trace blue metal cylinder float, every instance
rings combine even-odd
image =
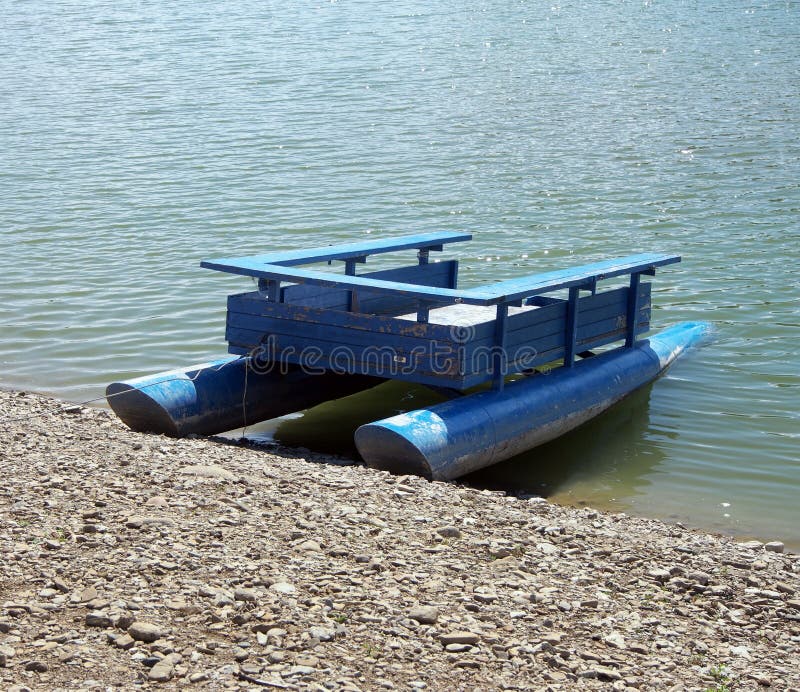
[[[685,322],[673,326],[629,348],[619,348],[576,362],[572,368],[564,367],[509,383],[502,391],[488,391],[461,397],[429,408],[416,410],[362,426],[355,432],[355,442],[359,452],[369,466],[399,473],[413,473],[435,480],[449,480],[509,458],[555,438],[591,419],[633,391],[655,379],[681,354],[701,341],[710,331],[710,325],[703,322]]]

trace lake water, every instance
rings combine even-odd
[[[249,281],[199,269],[200,259],[430,230],[471,230],[476,240],[451,251],[462,260],[462,279],[470,284],[638,251],[680,251],[685,261],[655,277],[654,327],[686,319],[709,319],[716,327],[715,341],[677,364],[666,377],[580,431],[482,475],[472,481],[544,493],[559,501],[590,504],[676,520],[702,528],[800,544],[800,372],[796,352],[800,338],[800,3],[790,2],[368,2],[46,2],[3,3],[0,42],[0,385],[46,391],[79,401],[99,395],[111,379],[193,363],[224,353],[225,294],[247,288]],[[393,385],[363,399],[266,426],[277,439],[346,452],[357,420],[424,401],[425,393]]]

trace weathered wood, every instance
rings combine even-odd
[[[378,239],[330,246],[281,251],[252,256],[211,260],[212,263],[235,263],[241,260],[250,262],[287,267],[325,261],[353,259],[362,263],[368,255],[388,253],[410,249],[441,251],[444,244],[471,240],[472,235],[467,233],[433,232]]]
[[[256,258],[240,258],[233,260],[214,260],[201,263],[204,267],[232,273],[276,280],[280,279],[321,286],[331,289],[354,288],[371,290],[375,292],[406,296],[436,304],[449,304],[462,303],[478,305],[494,305],[502,303],[514,303],[528,297],[576,286],[590,286],[600,280],[637,272],[651,271],[656,267],[680,261],[680,256],[654,253],[645,253],[622,258],[500,282],[487,286],[461,290],[446,288],[424,287],[402,282],[397,282],[354,276],[339,275],[325,272],[264,264]]]

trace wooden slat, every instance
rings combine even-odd
[[[587,285],[593,282],[628,274],[646,271],[669,264],[680,262],[680,256],[660,253],[642,253],[621,258],[608,260],[572,268],[564,269],[507,280],[474,290],[476,294],[480,293],[498,302],[514,301],[522,298],[561,289]]]
[[[343,276],[321,271],[266,265],[252,258],[240,258],[233,260],[216,260],[204,262],[200,266],[221,271],[267,279],[278,279],[321,286],[334,289],[349,288],[367,289],[376,292],[406,296],[436,304],[452,304],[461,302],[474,305],[492,305],[515,302],[523,298],[575,286],[583,286],[600,280],[637,272],[649,271],[656,267],[680,261],[680,256],[654,253],[643,253],[622,258],[500,282],[489,286],[462,290],[446,288],[423,287],[401,282],[396,282],[353,276]]]
[[[267,264],[287,267],[322,261],[342,260],[411,249],[434,249],[444,244],[471,240],[472,235],[467,233],[433,232],[431,233],[417,234],[328,246],[274,252],[265,254],[245,257],[216,259],[209,260],[209,263],[224,264],[234,264],[246,259],[248,263]]]
[[[456,269],[452,265],[457,265],[456,259],[424,265],[414,265],[367,273],[362,277],[403,282],[426,286],[449,287]],[[350,291],[346,289],[334,290],[302,284],[296,284],[282,288],[282,301],[286,303],[339,310],[348,310]],[[358,308],[356,312],[384,314],[398,314],[415,309],[416,301],[408,298],[377,293],[366,290],[357,290]]]

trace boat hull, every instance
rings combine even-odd
[[[225,358],[216,361],[113,383],[106,388],[106,395],[109,405],[125,424],[133,430],[182,437],[190,434],[210,435],[238,428],[305,409],[330,400],[346,396],[379,384],[383,380],[374,377],[341,375],[332,373],[308,374],[296,367],[286,372],[260,372],[252,369],[247,358]]]
[[[537,375],[509,383],[502,391],[489,391],[462,397],[425,409],[416,410],[362,426],[356,431],[355,440],[359,453],[369,466],[397,473],[412,473],[436,480],[450,480],[504,460],[556,438],[601,413],[633,391],[654,380],[687,349],[701,341],[711,328],[705,322],[687,322],[673,326],[630,348],[621,348],[579,361],[571,368],[558,368],[546,375]]]

